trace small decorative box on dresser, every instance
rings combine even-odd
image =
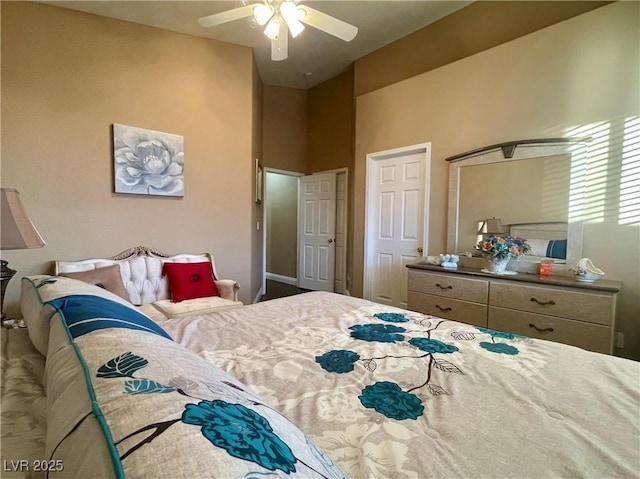
[[[451,271],[438,266],[418,263],[409,265],[408,309],[423,313],[492,329],[568,344],[603,353],[612,354],[615,329],[616,298],[622,283],[600,279],[593,283],[579,282],[572,277],[558,276],[540,277],[536,275],[520,273],[515,275],[501,276],[484,273],[479,269],[463,267]]]

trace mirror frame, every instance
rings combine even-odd
[[[588,144],[592,138],[549,138],[547,139],[529,139],[491,145],[446,158],[449,163],[449,185],[447,239],[447,251],[458,253],[458,229],[461,168],[468,166],[540,158],[559,155],[570,155],[572,184],[571,185],[570,204],[582,205],[584,199],[586,174]],[[573,218],[570,211],[567,227],[567,256],[565,264],[554,265],[554,274],[569,274],[568,269],[576,264],[582,256],[583,226],[580,215]]]

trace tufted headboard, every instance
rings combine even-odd
[[[110,258],[97,258],[74,261],[55,261],[55,274],[88,271],[116,264],[120,266],[122,281],[132,303],[137,305],[141,305],[171,298],[167,278],[162,274],[164,262],[211,262],[215,282],[222,297],[236,301],[238,296],[239,284],[232,280],[219,279],[213,257],[210,253],[169,255],[145,246],[138,246],[122,252]]]

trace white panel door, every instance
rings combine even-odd
[[[381,303],[406,308],[408,275],[406,265],[421,260],[424,246],[425,220],[425,184],[427,150],[419,151],[412,150],[370,158],[370,165],[372,169],[369,174],[367,255],[365,271],[368,288],[368,299]]]
[[[298,243],[298,286],[305,289],[323,291],[334,291],[335,259],[335,229],[336,207],[336,173],[326,173],[302,177],[300,185]]]

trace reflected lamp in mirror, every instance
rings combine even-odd
[[[13,250],[39,248],[46,244],[29,218],[24,208],[20,199],[20,195],[17,190],[9,188],[1,188],[0,233],[0,250]],[[7,261],[0,259],[0,316],[3,321],[5,317],[3,309],[4,297],[7,285],[16,272],[16,271],[8,267]]]
[[[494,218],[488,218],[483,221],[481,226],[478,230],[477,235],[484,235],[501,234],[508,233],[501,220],[501,219],[493,217]]]

